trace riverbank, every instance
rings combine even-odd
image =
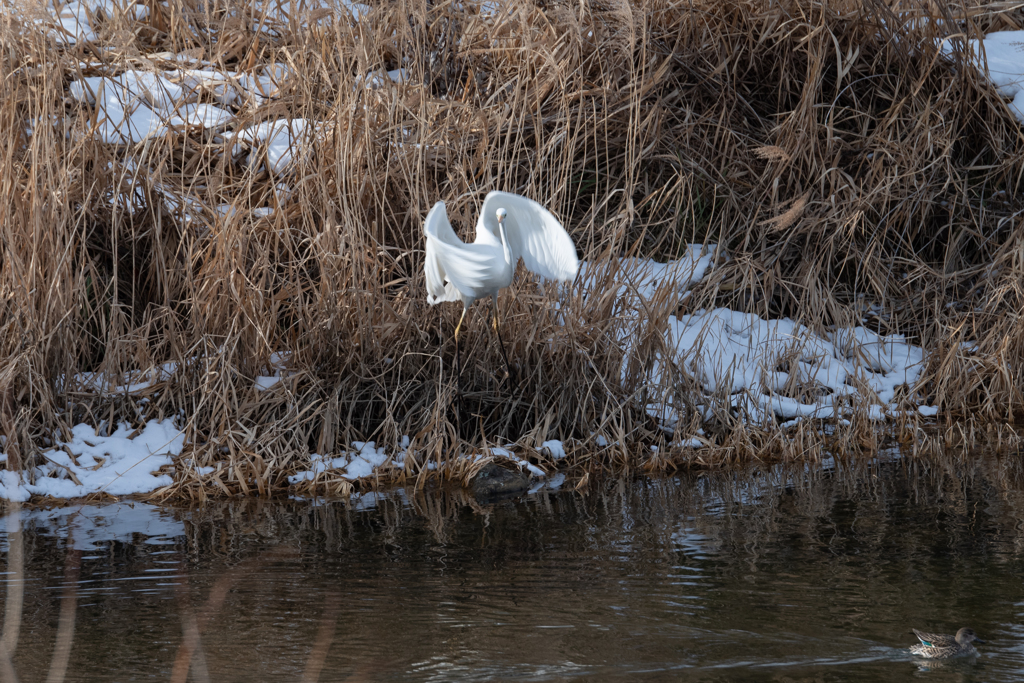
[[[3,4],[4,83],[0,84],[0,428],[3,496],[346,494],[384,484],[468,479],[490,457],[510,460],[540,480],[563,473],[576,480],[626,469],[712,468],[752,460],[813,460],[825,452],[871,452],[883,443],[959,439],[983,432],[1013,445],[1024,386],[1024,307],[1020,178],[1024,177],[1024,76],[1014,70],[1024,10],[1001,3],[978,3],[941,11],[924,4],[631,2],[612,7],[486,3],[354,4],[225,3],[199,10],[175,0],[142,4],[87,0],[64,5]],[[423,278],[422,217],[443,198],[457,232],[470,237],[482,197],[494,189],[523,193],[545,204],[566,226],[584,263],[577,280],[561,289],[520,276],[498,302],[509,367],[481,304],[468,315],[456,361],[457,305],[427,306]]]

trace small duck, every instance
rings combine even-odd
[[[961,628],[954,636],[950,635],[926,633],[913,629],[914,633],[921,643],[910,648],[910,653],[928,658],[948,658],[979,654],[972,643],[986,643],[978,637],[971,628]]]

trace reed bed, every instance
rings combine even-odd
[[[1024,135],[1004,100],[967,60],[965,41],[990,31],[1022,28],[1024,10],[1011,3],[641,0],[568,3],[383,2],[369,9],[294,3],[155,1],[90,14],[95,37],[71,41],[55,32],[51,11],[26,1],[4,0],[0,37],[0,423],[9,470],[26,470],[75,423],[112,426],[176,416],[187,440],[166,495],[272,494],[288,487],[287,475],[309,467],[311,454],[339,453],[359,439],[395,447],[408,435],[410,458],[366,483],[323,476],[302,490],[340,494],[385,480],[426,483],[438,474],[465,479],[477,465],[453,456],[514,442],[519,454],[548,469],[569,465],[591,477],[609,469],[711,467],[757,459],[816,459],[824,450],[871,451],[887,439],[913,440],[925,424],[913,411],[881,425],[859,412],[840,425],[750,423],[729,410],[728,396],[695,398],[698,387],[683,372],[669,387],[684,417],[672,432],[645,412],[643,372],[664,350],[659,332],[668,313],[725,307],[770,318],[790,317],[816,331],[862,323],[881,334],[902,334],[928,352],[927,371],[908,391],[940,408],[938,434],[1015,421],[1024,403],[1024,230],[1021,223]],[[456,230],[470,237],[482,196],[498,188],[538,199],[562,219],[586,262],[604,263],[615,257],[675,258],[690,244],[720,244],[726,254],[683,302],[664,296],[629,334],[635,343],[634,371],[622,374],[624,321],[615,311],[614,290],[542,287],[522,273],[499,303],[510,376],[482,305],[469,313],[461,338],[462,376],[455,374],[457,305],[427,306],[422,270],[422,219],[435,201],[445,199]],[[277,69],[271,93],[238,97],[228,126],[177,125],[141,141],[105,142],[97,107],[68,96],[71,84],[83,78],[178,69],[184,58],[242,75]],[[293,160],[283,166],[238,131],[280,120],[292,120]],[[556,464],[540,445],[554,437],[567,443],[568,458]],[[700,429],[707,447],[696,450],[679,439]],[[281,379],[262,391],[256,379],[276,372]],[[212,87],[198,101],[213,102],[222,94]],[[714,403],[713,418],[693,406]]]

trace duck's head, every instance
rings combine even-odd
[[[962,645],[966,645],[972,642],[984,643],[984,641],[977,637],[973,630],[965,627],[958,630],[955,638],[957,642]]]

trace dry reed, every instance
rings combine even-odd
[[[964,38],[1022,25],[1024,10],[1009,3],[909,3],[626,0],[614,3],[500,3],[491,15],[474,3],[389,1],[355,21],[343,10],[287,5],[287,21],[268,4],[149,2],[147,16],[96,14],[97,39],[67,46],[48,36],[38,8],[6,0],[0,31],[0,418],[10,470],[29,467],[49,441],[75,424],[179,418],[188,442],[169,495],[273,494],[315,453],[337,453],[359,438],[393,446],[406,434],[417,457],[382,477],[425,483],[432,462],[457,479],[469,473],[451,454],[511,442],[543,467],[556,465],[538,447],[547,438],[562,438],[579,468],[712,466],[752,459],[817,457],[822,448],[870,449],[893,434],[918,433],[918,416],[883,433],[863,415],[827,436],[812,422],[786,432],[741,421],[720,408],[706,425],[688,412],[686,434],[703,426],[708,449],[676,448],[637,398],[646,388],[621,382],[620,327],[610,295],[573,289],[555,310],[555,295],[521,276],[499,303],[514,377],[506,379],[496,338],[474,310],[462,339],[463,375],[455,378],[453,331],[460,308],[427,306],[422,274],[422,219],[435,200],[445,199],[457,231],[467,234],[486,191],[500,189],[533,196],[563,219],[584,258],[598,263],[611,256],[675,257],[687,243],[720,243],[731,255],[694,292],[686,308],[725,306],[769,317],[790,316],[815,329],[862,323],[865,301],[874,305],[868,324],[881,333],[900,333],[929,351],[929,367],[917,390],[939,406],[948,431],[959,421],[1002,422],[1019,416],[1024,396],[1024,261],[1020,203],[1024,138],[1006,103],[965,61]],[[180,52],[239,73],[283,63],[288,73],[274,97],[237,104],[232,129],[283,118],[321,122],[290,169],[275,174],[256,148],[249,163],[232,140],[197,126],[179,126],[138,144],[111,145],[96,139],[97,109],[68,99],[68,83],[83,77],[172,69]],[[131,379],[171,361],[177,367],[134,394],[76,384],[80,372]],[[669,300],[636,335],[649,360],[659,351],[659,324],[679,307]],[[270,371],[273,353],[287,353],[287,377],[266,392],[253,379]],[[404,67],[408,80],[367,89],[366,73]],[[346,494],[353,484],[328,477],[316,480],[317,491]],[[694,405],[692,378],[670,389],[682,405]],[[948,57],[935,48],[941,29],[956,48]]]

